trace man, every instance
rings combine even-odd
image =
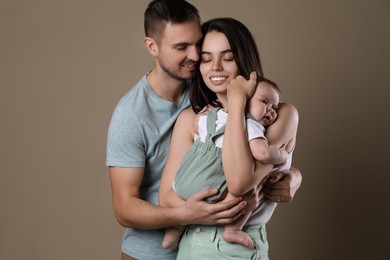
[[[206,190],[191,197],[181,208],[166,208],[158,206],[158,192],[161,175],[167,157],[173,125],[179,113],[189,106],[188,94],[189,88],[189,81],[195,74],[195,66],[199,59],[199,48],[198,44],[202,36],[198,11],[194,6],[183,0],[155,0],[150,3],[145,12],[145,47],[155,60],[155,65],[119,102],[113,114],[108,132],[107,155],[112,192],[114,212],[118,222],[126,228],[122,243],[122,259],[175,259],[177,253],[162,249],[161,244],[165,227],[175,225],[200,224],[226,224],[231,222],[243,213],[242,209],[247,204],[239,198],[225,203],[209,204],[203,200],[217,192],[213,190]],[[291,174],[288,182],[287,197],[292,197],[300,183],[300,176],[299,171],[296,178]]]

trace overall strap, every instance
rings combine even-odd
[[[215,107],[217,108],[212,108],[210,112],[208,113],[207,118],[207,132],[206,141],[209,140],[214,141],[219,136],[223,134],[225,130],[226,124],[216,131],[215,132],[216,126],[217,113],[221,108]]]

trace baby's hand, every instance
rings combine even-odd
[[[284,143],[279,149],[279,163],[275,165],[275,167],[279,167],[286,163],[288,158],[288,153],[286,149],[286,145]]]

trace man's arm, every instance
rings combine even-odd
[[[229,223],[235,219],[242,213],[241,210],[247,202],[240,202],[240,198],[227,203],[218,203],[218,205],[211,205],[204,201],[205,198],[216,193],[216,191],[208,190],[195,194],[186,202],[176,199],[169,200],[173,205],[166,203],[161,206],[157,206],[141,199],[139,192],[144,174],[144,168],[134,168],[110,167],[109,172],[112,189],[112,193],[114,212],[117,219],[120,224],[126,227],[132,227],[146,229],[153,229],[166,227],[174,225],[201,224],[224,224]],[[184,121],[184,126],[177,123],[184,120],[178,119],[174,131],[178,131],[193,126],[186,123],[190,120]],[[189,149],[185,147],[179,141],[177,146],[181,154]],[[187,110],[187,115],[194,116],[194,113]],[[167,187],[172,187],[172,182],[167,182]],[[164,180],[162,180],[160,187],[163,186]],[[190,117],[191,123],[194,117]],[[183,118],[182,114],[179,118]],[[170,150],[174,150],[171,146]]]
[[[194,195],[186,202],[182,205],[177,207],[166,207],[158,206],[143,200],[139,196],[139,188],[142,181],[143,173],[143,168],[132,168],[110,167],[109,170],[112,189],[113,206],[115,215],[119,223],[123,226],[144,229],[153,229],[162,228],[174,225],[201,224],[226,224],[231,222],[237,218],[242,212],[240,212],[244,206],[245,202],[238,203],[241,199],[218,205],[220,206],[211,205],[203,200],[207,197],[212,195],[216,192],[212,190],[207,190]]]
[[[133,227],[147,229],[153,229],[165,227],[165,226],[170,224],[169,221],[176,223],[180,222],[179,215],[172,215],[172,211],[166,210],[163,208],[159,208],[148,202],[139,198],[139,189],[142,181],[144,170],[143,168],[132,168],[110,167],[109,171],[112,190],[112,195],[114,211],[116,218],[121,225],[127,227]]]

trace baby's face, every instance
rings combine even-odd
[[[264,126],[270,125],[276,120],[277,116],[277,110],[279,102],[279,94],[269,83],[265,82],[260,82],[257,86],[255,93],[249,101],[248,106],[248,110],[253,117]]]

